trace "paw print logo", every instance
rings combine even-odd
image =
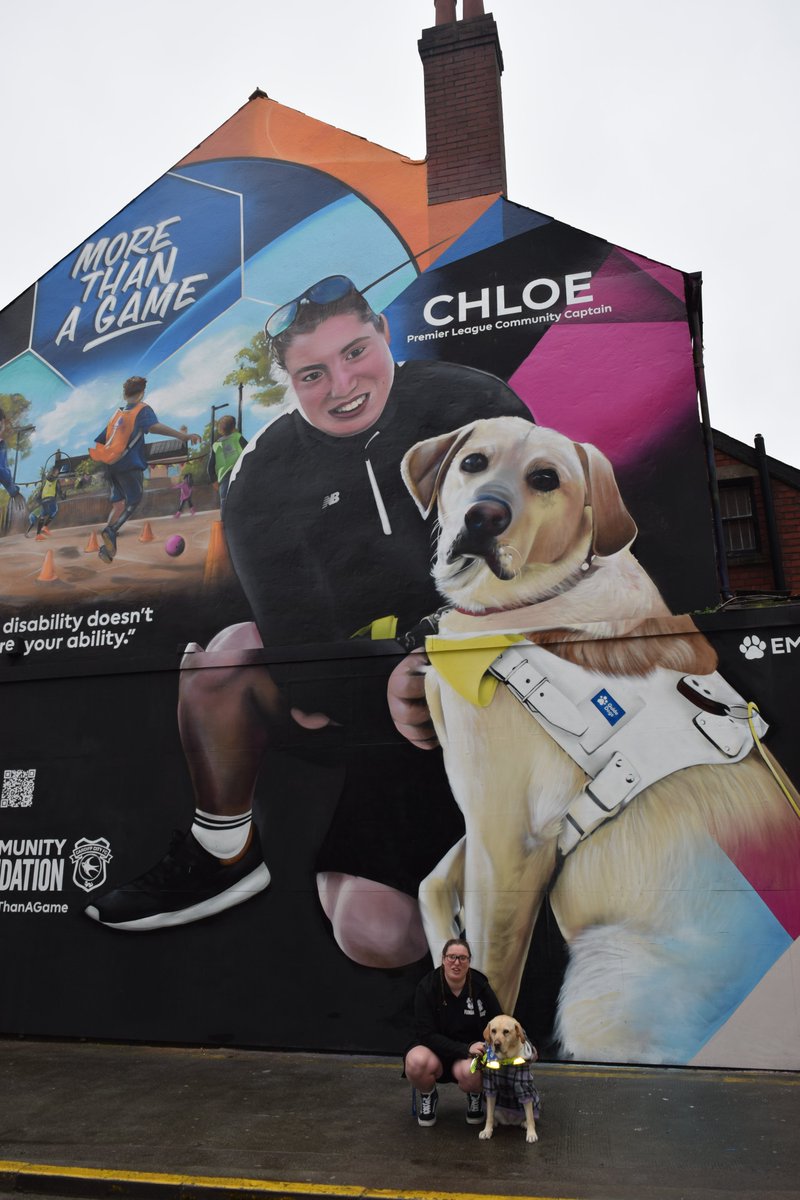
[[[766,651],[766,643],[756,636],[748,636],[744,638],[739,647],[740,651],[746,659],[750,660],[763,658]]]

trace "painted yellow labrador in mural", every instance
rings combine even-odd
[[[618,490],[610,462],[593,446],[578,444],[551,430],[505,418],[480,421],[413,447],[403,459],[404,480],[423,513],[438,505],[440,529],[433,577],[452,606],[428,644],[427,698],[444,752],[450,784],[465,817],[466,833],[420,887],[420,901],[431,946],[463,928],[507,1011],[513,1011],[537,914],[546,890],[571,955],[559,1000],[556,1028],[565,1054],[586,1060],[687,1062],[787,947],[788,937],[732,859],[768,848],[760,891],[796,886],[800,823],[754,745],[767,726],[716,672],[716,653],[688,617],[672,617],[655,586],[628,549],[638,532]]]

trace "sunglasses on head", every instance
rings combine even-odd
[[[363,297],[370,290],[386,280],[404,267],[415,262],[418,257],[435,249],[451,239],[446,237],[393,267],[360,290],[346,275],[331,275],[314,284],[294,299],[276,309],[268,319],[264,327],[266,336],[270,338],[275,338],[286,332],[294,323],[303,304],[312,303],[323,306],[340,300],[351,294],[359,294]]]
[[[270,338],[275,338],[287,331],[294,323],[302,306],[311,303],[322,306],[334,303],[358,291],[353,282],[345,275],[333,275],[315,283],[297,297],[274,311],[265,324],[265,334]]]

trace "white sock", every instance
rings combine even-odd
[[[202,847],[217,858],[226,859],[234,857],[243,850],[249,836],[252,822],[252,810],[230,816],[207,813],[197,808],[191,830],[192,834]]]

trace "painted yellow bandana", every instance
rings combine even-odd
[[[434,636],[426,638],[425,648],[432,666],[449,685],[470,703],[478,707],[486,707],[492,702],[499,680],[488,674],[489,667],[508,646],[525,640],[521,635],[509,634],[493,634],[489,636],[465,638],[451,638]]]

